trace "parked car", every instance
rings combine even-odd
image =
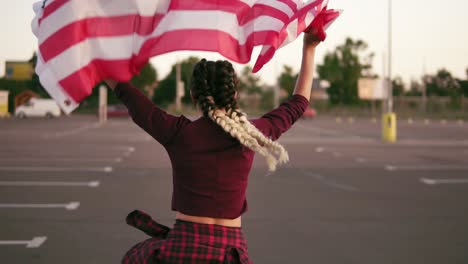
[[[32,98],[24,104],[19,106],[15,110],[15,116],[20,118],[33,117],[45,117],[49,118],[58,117],[61,115],[61,111],[57,103],[52,99],[48,99]]]
[[[315,118],[317,114],[316,110],[314,108],[308,107],[305,111],[303,115],[303,118]]]
[[[121,104],[118,104],[114,105],[108,105],[107,109],[107,113],[108,117],[127,117],[129,116],[127,107],[125,105]]]

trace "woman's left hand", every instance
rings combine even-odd
[[[112,79],[108,79],[104,80],[104,81],[110,89],[114,90],[114,89],[116,86],[118,82]]]

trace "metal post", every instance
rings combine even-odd
[[[101,123],[105,123],[107,120],[107,88],[105,85],[101,85],[99,88],[99,122]]]
[[[396,123],[396,116],[394,112],[393,102],[392,71],[392,1],[390,0],[388,2],[388,7],[389,11],[388,16],[388,67],[388,74],[386,83],[387,83],[388,90],[387,107],[386,112],[383,116],[382,121],[382,139],[386,142],[396,142],[397,138]]]
[[[181,63],[177,63],[176,66],[176,99],[175,105],[176,103],[176,110],[177,112],[181,112],[181,99],[182,97],[180,89],[181,91]]]
[[[426,83],[426,61],[424,57],[423,67],[423,71],[422,86],[422,108],[424,115],[427,111],[427,87],[425,81]]]
[[[388,2],[389,8],[388,21],[389,19],[388,40],[388,91],[389,95],[388,100],[388,112],[391,113],[393,112],[393,97],[392,76],[392,1],[390,0]]]

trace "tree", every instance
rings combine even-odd
[[[410,90],[404,94],[406,95],[404,96],[422,96],[422,86],[419,82],[415,80],[411,80],[410,86]]]
[[[31,81],[31,85],[30,89],[40,95],[44,97],[48,97],[49,99],[49,95],[48,94],[40,82],[39,77],[36,73],[35,70],[37,62],[37,54],[38,53],[34,52],[32,57],[31,58],[28,62],[32,65],[33,71],[34,69]]]
[[[162,105],[166,105],[174,102],[176,94],[176,65],[173,65],[171,71],[164,79],[160,81],[156,90],[153,97],[153,101],[158,104]],[[196,57],[189,57],[189,58],[180,62],[181,64],[181,78],[185,85],[185,96],[181,99],[185,103],[191,103],[190,91],[189,91],[191,80],[192,73],[194,65],[200,61],[200,59]]]
[[[373,57],[373,53],[367,54],[362,54],[367,50],[368,46],[364,41],[360,40],[355,41],[350,38],[347,38],[344,44],[337,47],[335,51],[327,53],[322,64],[318,66],[318,71],[320,78],[326,80],[330,83],[330,87],[326,90],[329,95],[329,99],[332,104],[355,104],[359,102],[358,93],[358,80],[362,77],[376,77],[371,72],[371,62]]]
[[[399,76],[392,80],[392,90],[393,96],[402,96],[404,93],[404,84],[402,78]]]
[[[239,79],[238,88],[239,92],[241,92],[246,93],[250,95],[255,94],[261,94],[262,92],[260,82],[260,78],[252,73],[252,68],[249,66],[245,66],[242,71],[241,74],[238,79]]]
[[[157,72],[153,65],[152,64],[148,62],[148,63],[144,65],[139,74],[134,76],[131,81],[132,84],[140,89],[146,94],[147,94],[146,90],[145,89],[146,87],[152,85],[157,79]]]
[[[435,76],[429,76],[424,80],[426,87],[428,96],[434,95],[437,96],[449,96],[453,99],[459,98],[462,94],[462,90],[459,83],[451,74],[451,73],[444,69],[440,69]]]
[[[296,79],[298,78],[298,74],[293,73],[293,68],[287,65],[284,65],[283,70],[280,76],[278,77],[278,81],[280,88],[286,91],[289,97],[291,96],[293,92],[295,87]]]
[[[466,70],[466,80],[459,80],[459,83],[461,87],[464,97],[467,97],[468,99],[468,67]]]

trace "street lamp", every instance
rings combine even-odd
[[[389,9],[388,18],[388,69],[388,110],[387,108],[388,113],[392,113],[393,111],[393,107],[392,76],[392,0],[388,0],[388,11]]]
[[[396,116],[393,110],[393,103],[392,80],[392,1],[388,0],[388,50],[388,79],[386,83],[388,88],[387,109],[386,113],[383,114],[382,123],[382,137],[383,141],[388,142],[395,142],[397,137],[396,126]]]

